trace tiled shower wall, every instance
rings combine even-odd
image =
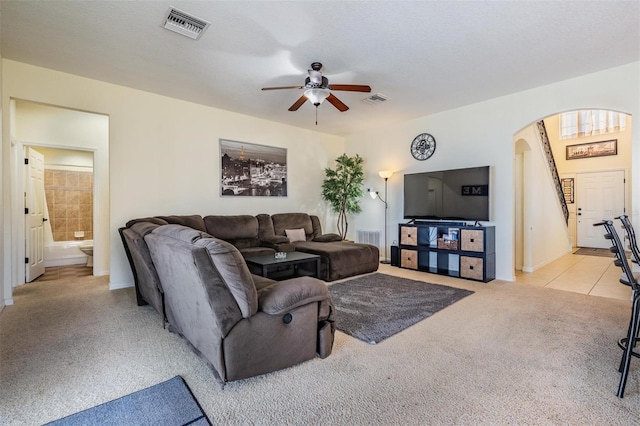
[[[54,241],[88,240],[93,239],[93,172],[87,172],[45,169],[45,194],[49,212],[49,219],[53,234]],[[84,237],[75,237],[75,232],[84,231]]]

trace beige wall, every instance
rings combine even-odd
[[[622,169],[628,172],[631,168],[632,137],[633,117],[627,116],[627,127],[625,131],[567,139],[560,139],[559,121],[559,115],[555,115],[543,119],[546,127],[557,168],[560,173],[575,173],[606,170]],[[566,146],[570,145],[601,141],[612,139],[617,139],[617,155],[590,158],[566,160]]]
[[[4,208],[0,208],[0,260],[2,263],[0,270],[0,310],[1,312],[6,302],[10,300],[10,292],[5,290],[11,286],[11,270],[6,267],[5,256],[5,246],[10,246],[10,241],[8,235],[3,231],[8,228],[5,219]],[[5,183],[4,157],[5,149],[3,123],[4,118],[2,96],[3,92],[2,55],[0,50],[0,199],[4,205],[6,202],[4,191]]]
[[[403,173],[487,165],[493,169],[492,202],[492,224],[496,225],[497,278],[513,281],[514,271],[514,178],[515,134],[533,122],[560,112],[589,107],[621,111],[632,115],[635,122],[640,115],[640,62],[634,63],[564,81],[401,123],[371,132],[348,136],[346,149],[349,154],[359,153],[367,158],[365,187],[380,189],[384,184],[377,174],[378,170],[392,170],[396,172],[389,180],[389,243],[397,239],[397,223],[403,223]],[[412,158],[409,149],[411,140],[421,132],[428,132],[435,136],[437,143],[436,153],[428,161],[418,161]],[[354,229],[382,229],[384,211],[374,199],[363,203],[364,214],[358,216],[352,225]],[[632,128],[631,142],[632,183],[638,181],[640,166],[640,125]],[[632,214],[636,226],[640,227],[640,207],[636,193],[640,190],[640,185],[632,187]],[[544,229],[535,229],[531,232],[544,232]]]
[[[115,288],[132,285],[133,281],[117,229],[132,218],[160,214],[250,214],[301,211],[318,214],[325,219],[324,226],[328,233],[334,231],[333,220],[328,220],[327,207],[321,198],[322,170],[344,151],[344,138],[331,136],[115,85],[11,61],[4,59],[4,82],[3,104],[7,107],[10,97],[109,115],[109,157],[110,181],[108,197],[110,210],[97,213],[109,216],[108,236],[110,257],[110,287]],[[222,198],[219,194],[220,175],[219,138],[286,148],[288,157],[288,196],[263,198],[250,197]],[[11,163],[10,158],[2,158],[6,167]],[[5,259],[5,266],[16,268]],[[13,208],[6,206],[5,214]],[[100,165],[96,162],[96,175]],[[5,142],[5,152],[10,150]]]

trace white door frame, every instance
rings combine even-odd
[[[92,152],[94,157],[94,175],[95,177],[96,163],[95,158],[96,150],[78,147],[43,144],[21,141],[16,141],[16,151],[20,153],[19,158],[16,158],[15,163],[17,179],[16,180],[16,193],[14,194],[14,209],[15,217],[13,223],[13,230],[21,230],[16,239],[17,247],[17,252],[23,256],[14,256],[12,265],[17,266],[17,277],[16,286],[24,285],[26,282],[26,277],[24,265],[24,257],[26,257],[25,230],[26,224],[24,212],[24,204],[20,195],[24,193],[25,189],[24,174],[21,168],[24,163],[24,153],[26,147],[40,148],[50,148],[71,150]],[[95,230],[97,225],[96,194],[96,182],[94,177],[93,194],[93,210],[94,248],[96,245],[96,234]],[[96,274],[96,266],[94,266],[94,274]],[[19,263],[21,258],[23,263]],[[94,257],[96,252],[94,249]]]

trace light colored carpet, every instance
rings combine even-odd
[[[625,333],[631,306],[628,302],[497,281],[486,284],[412,272],[384,265],[380,271],[472,290],[476,293],[460,301],[373,347],[338,331],[332,355],[324,360],[316,359],[282,371],[228,384],[221,390],[208,367],[176,336],[162,329],[160,316],[150,307],[136,307],[133,289],[109,291],[106,277],[79,278],[31,284],[15,290],[15,305],[6,307],[0,315],[0,424],[41,424],[181,375],[214,424],[265,425],[269,424],[330,425],[400,424],[407,425],[442,424],[631,424],[640,422],[640,361],[634,358],[624,400],[615,396],[619,379],[617,367],[621,354],[614,341]]]

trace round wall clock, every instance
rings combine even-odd
[[[425,160],[429,158],[434,154],[436,147],[436,143],[435,139],[431,134],[427,133],[422,133],[414,138],[411,144],[411,152],[414,158],[421,161]]]

